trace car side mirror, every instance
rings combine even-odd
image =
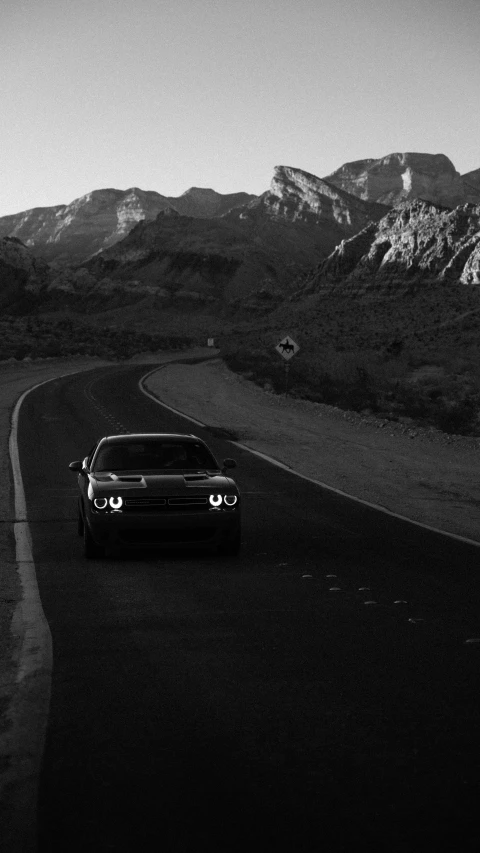
[[[69,469],[72,471],[77,472],[81,472],[83,467],[81,461],[74,461],[69,464]]]
[[[236,461],[232,458],[227,458],[223,460],[223,470],[235,468],[237,465]]]

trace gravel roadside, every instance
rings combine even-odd
[[[273,394],[229,370],[220,359],[196,365],[175,364],[162,369],[150,376],[145,383],[149,391],[167,404],[207,424],[232,431],[243,444],[273,457],[303,474],[356,497],[425,524],[480,542],[480,484],[479,479],[480,439],[454,436],[408,424],[380,420],[324,405]]]

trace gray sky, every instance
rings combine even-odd
[[[244,191],[259,194],[268,188],[275,165],[290,165],[323,176],[348,161],[407,151],[447,154],[461,173],[480,167],[480,0],[0,0],[0,216],[33,207],[67,203],[93,189],[137,187],[177,196],[192,186],[211,187],[222,193]]]

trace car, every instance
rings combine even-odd
[[[85,558],[89,559],[102,557],[107,553],[117,553],[120,549],[149,546],[183,547],[188,546],[211,546],[226,555],[238,554],[241,542],[240,493],[234,480],[226,472],[236,466],[235,459],[226,458],[221,467],[204,441],[192,434],[138,433],[106,436],[100,439],[82,461],[70,462],[69,469],[78,473],[78,532],[83,538]]]

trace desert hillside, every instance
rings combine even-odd
[[[50,262],[54,261],[61,264],[79,264],[97,252],[107,248],[125,237],[140,220],[151,221],[162,210],[171,207],[181,214],[196,217],[213,217],[220,216],[237,206],[251,201],[255,196],[247,193],[221,194],[211,189],[192,187],[179,197],[169,197],[153,191],[146,191],[134,187],[127,190],[107,189],[95,190],[65,205],[42,208],[36,208],[0,218],[0,237],[9,236],[17,237],[37,255]]]
[[[181,300],[186,304],[221,302],[243,311],[270,308],[289,295],[294,282],[331,251],[343,238],[354,234],[372,220],[377,221],[386,212],[384,207],[359,200],[298,169],[277,166],[269,191],[259,198],[220,217],[196,219],[179,215],[172,207],[162,211],[153,222],[139,223],[126,238],[87,262],[84,267],[98,281],[97,290],[113,282],[133,290],[154,293],[165,303]]]

